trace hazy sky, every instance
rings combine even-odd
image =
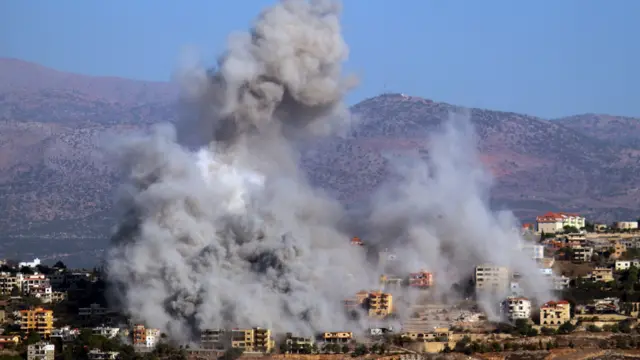
[[[352,51],[347,68],[361,76],[361,86],[349,98],[351,104],[389,90],[461,105],[527,113],[544,117],[554,117],[587,112],[640,116],[640,72],[637,67],[640,62],[640,0],[345,0],[344,33]],[[223,48],[229,31],[246,29],[260,10],[274,1],[260,0],[219,1],[215,0],[120,0],[98,1],[64,0],[0,0],[0,57],[13,57],[36,62],[61,70],[96,75],[110,75],[149,80],[168,80],[186,46],[196,46],[210,63]]]

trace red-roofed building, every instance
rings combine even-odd
[[[558,301],[550,301],[542,305],[540,309],[540,325],[544,327],[557,327],[571,320],[570,307],[570,302],[563,300]]]
[[[409,273],[409,286],[416,288],[428,288],[433,286],[433,274],[424,270],[416,273]]]
[[[351,245],[364,246],[364,244],[360,238],[358,237],[353,237],[351,240]]]
[[[549,212],[536,218],[538,232],[553,233],[564,231],[564,226],[569,226],[581,229],[585,227],[586,220],[578,214],[559,212],[555,213],[553,212]]]

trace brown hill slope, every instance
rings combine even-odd
[[[86,246],[86,239],[96,239],[89,247],[101,247],[112,223],[110,212],[117,176],[104,160],[98,145],[103,137],[113,132],[127,132],[146,128],[149,124],[177,119],[175,88],[163,83],[146,83],[123,79],[91,77],[64,73],[16,60],[0,60],[0,211],[0,233],[5,237],[5,255],[29,245],[27,239],[50,239],[58,248],[76,238],[73,247]],[[581,211],[604,220],[636,217],[639,206],[640,146],[621,145],[605,137],[598,137],[572,123],[552,122],[525,115],[477,109],[471,109],[472,119],[477,129],[483,161],[491,168],[497,179],[493,194],[494,200],[515,210],[520,217],[529,218],[541,211],[560,209]],[[359,103],[352,108],[363,119],[349,138],[323,142],[304,158],[304,165],[313,183],[331,191],[347,202],[363,199],[387,177],[387,165],[382,153],[408,149],[424,149],[426,137],[446,115],[451,105],[395,94],[386,94]]]

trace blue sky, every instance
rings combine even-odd
[[[345,0],[343,21],[344,35],[351,48],[351,56],[345,68],[361,76],[361,85],[348,99],[351,104],[386,91],[400,92],[461,105],[527,113],[549,118],[588,112],[640,116],[640,70],[640,41],[639,0],[630,0]],[[169,80],[185,47],[196,46],[210,62],[223,50],[228,32],[246,29],[261,9],[274,1],[260,0],[223,1],[207,0],[121,0],[99,1],[64,0],[0,0],[0,57],[12,57],[40,63],[61,70],[94,75],[109,75],[148,80]]]

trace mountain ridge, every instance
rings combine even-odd
[[[112,202],[118,182],[117,174],[97,146],[104,137],[110,134],[143,130],[159,122],[175,122],[180,116],[177,89],[170,83],[153,83],[127,79],[94,77],[61,72],[18,60],[19,66],[12,61],[0,60],[0,95],[0,208],[5,216],[0,218],[0,232],[4,236],[8,254],[24,254],[25,239],[33,239],[33,243],[65,243],[69,251],[91,251],[104,246],[113,222]],[[494,174],[493,202],[496,207],[510,207],[522,220],[529,220],[543,210],[581,211],[591,217],[608,221],[637,218],[640,211],[637,201],[640,197],[637,183],[640,178],[640,144],[632,138],[640,133],[640,119],[588,114],[552,120],[516,113],[470,108],[468,112],[477,131],[479,156]],[[303,157],[302,164],[313,184],[330,192],[346,203],[363,200],[389,176],[388,163],[384,154],[408,151],[426,153],[426,139],[457,106],[402,94],[383,94],[362,101],[351,108],[361,119],[348,138],[329,139]]]

